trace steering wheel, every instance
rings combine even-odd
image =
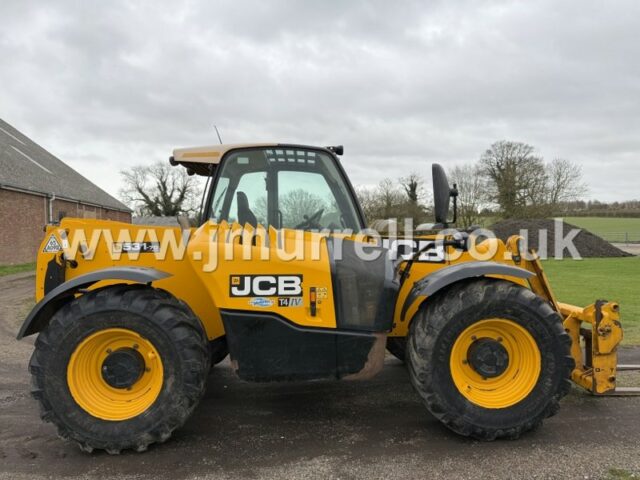
[[[302,229],[309,228],[313,229],[317,228],[319,229],[323,227],[318,223],[324,211],[324,208],[321,208],[312,215],[310,217],[306,215],[303,215],[304,221],[294,227],[297,229]]]

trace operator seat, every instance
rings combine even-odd
[[[237,194],[238,221],[241,225],[248,224],[257,227],[257,219],[254,213],[250,210],[248,199],[246,194],[242,191],[238,191]]]

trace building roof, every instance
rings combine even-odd
[[[127,206],[104,191],[53,155],[4,121],[0,118],[0,188],[5,187],[46,195],[54,195],[58,198],[99,206],[114,210],[131,211]]]

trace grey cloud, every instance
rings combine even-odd
[[[174,2],[1,2],[0,17],[8,19],[0,35],[0,115],[110,192],[118,192],[118,171],[132,164],[166,158],[175,146],[215,143],[212,124],[219,124],[225,141],[277,140],[324,145],[343,142],[346,147],[345,166],[356,184],[373,184],[385,176],[398,177],[410,170],[428,173],[430,162],[455,163],[473,161],[494,141],[505,138],[533,143],[546,158],[565,157],[582,165],[592,197],[609,200],[638,197],[640,139],[635,133],[639,130],[640,48],[637,31],[640,9],[638,2],[407,2],[207,2],[202,0],[176,6]]]

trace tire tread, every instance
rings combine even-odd
[[[180,301],[167,292],[144,285],[113,285],[86,293],[67,304],[55,313],[46,329],[41,332],[36,341],[36,347],[30,359],[29,370],[32,375],[32,396],[39,402],[42,419],[55,425],[60,437],[73,440],[84,452],[91,452],[97,449],[104,450],[110,454],[119,454],[122,450],[144,451],[152,444],[165,442],[175,429],[182,426],[204,394],[208,365],[207,339],[200,321],[185,303]],[[92,438],[70,428],[51,406],[52,399],[47,398],[45,384],[45,369],[41,366],[46,364],[66,331],[72,328],[79,318],[104,308],[131,312],[144,316],[163,330],[175,345],[179,356],[184,384],[181,392],[182,404],[178,415],[169,415],[147,432],[136,436],[133,442],[128,440],[106,442],[100,439]]]
[[[570,352],[571,339],[564,330],[560,317],[545,300],[535,295],[532,291],[507,281],[491,279],[481,279],[457,284],[432,299],[419,310],[411,325],[407,345],[407,364],[412,382],[430,412],[446,426],[459,434],[481,440],[490,441],[499,438],[516,439],[526,432],[538,428],[544,419],[554,415],[559,409],[559,402],[571,389],[570,376],[575,364]],[[478,304],[481,309],[497,297],[514,302],[531,304],[540,314],[541,318],[551,327],[556,342],[563,350],[559,367],[562,379],[554,393],[547,399],[547,403],[540,413],[533,418],[523,420],[520,424],[506,428],[484,428],[469,422],[465,416],[452,414],[450,410],[437,391],[438,387],[433,380],[433,372],[426,364],[427,353],[434,349],[438,334],[451,318],[451,312],[460,312],[470,303]]]

